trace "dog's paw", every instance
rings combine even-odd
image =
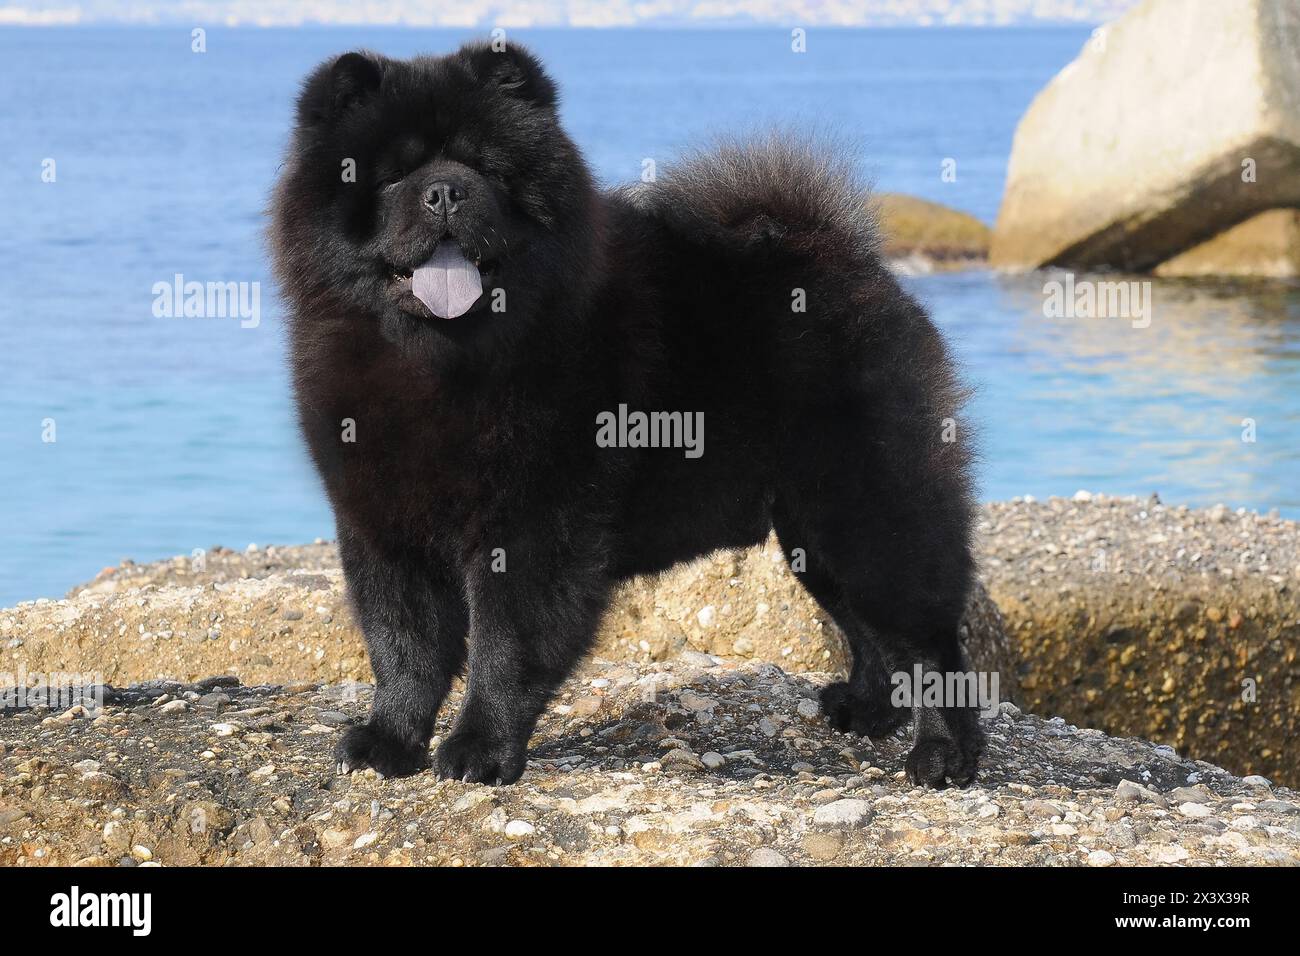
[[[452,733],[436,750],[433,762],[434,769],[440,778],[496,785],[507,785],[515,782],[522,775],[526,762],[526,747],[492,739],[485,735],[467,730]]]
[[[427,767],[429,760],[427,745],[415,744],[385,732],[372,723],[352,727],[346,731],[335,750],[335,755],[340,773],[349,773],[353,770],[369,767],[384,777],[397,777],[411,775]]]
[[[905,761],[905,769],[908,780],[914,785],[941,790],[950,784],[964,788],[974,780],[983,746],[983,735],[973,714],[961,712],[962,716],[956,718],[946,734],[927,733],[918,737]]]
[[[832,727],[840,732],[850,732],[871,738],[878,738],[887,736],[910,719],[911,713],[910,708],[893,707],[887,700],[882,703],[869,701],[858,695],[849,682],[836,682],[825,687],[820,695],[822,709]]]

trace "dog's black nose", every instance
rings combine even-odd
[[[434,213],[444,216],[449,216],[457,210],[459,204],[464,198],[463,192],[457,183],[447,180],[439,180],[431,183],[427,186],[424,195],[424,203]]]

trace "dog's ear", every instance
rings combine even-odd
[[[305,81],[298,103],[299,122],[306,127],[333,121],[355,104],[364,101],[378,90],[386,68],[386,61],[377,55],[361,52],[349,52],[318,67]]]
[[[536,57],[520,45],[513,43],[491,44],[471,44],[461,48],[460,55],[474,79],[484,87],[496,90],[509,97],[544,108],[553,108],[557,100],[557,88]]]

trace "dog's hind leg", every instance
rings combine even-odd
[[[917,664],[925,674],[944,679],[966,672],[957,634],[974,573],[968,538],[970,519],[964,475],[933,468],[926,449],[901,441],[870,439],[867,417],[838,416],[827,409],[802,428],[790,429],[782,480],[773,513],[784,549],[802,548],[806,557],[805,585],[835,617],[851,646],[854,666],[848,682],[829,686],[822,699],[832,724],[875,735],[905,722],[907,710],[891,706],[891,671],[911,677]],[[905,766],[911,781],[941,788],[947,780],[962,786],[973,780],[982,744],[976,701],[944,699],[938,706],[927,706],[914,693],[910,712],[915,741]]]
[[[891,705],[890,674],[893,668],[883,655],[884,649],[850,609],[835,577],[824,565],[816,553],[808,553],[807,539],[779,504],[774,507],[773,523],[788,565],[806,589],[835,623],[844,636],[851,655],[851,670],[848,680],[835,682],[824,688],[820,696],[823,712],[834,729],[870,737],[884,737],[910,720],[910,710]]]

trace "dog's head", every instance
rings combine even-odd
[[[549,298],[582,283],[592,242],[593,188],[589,171],[558,121],[555,86],[536,59],[521,48],[475,44],[446,56],[395,60],[364,52],[348,53],[322,64],[305,81],[298,103],[293,147],[274,200],[272,236],[281,284],[299,307],[326,297],[396,328],[424,322],[453,337],[477,334],[482,328],[530,314]]]

